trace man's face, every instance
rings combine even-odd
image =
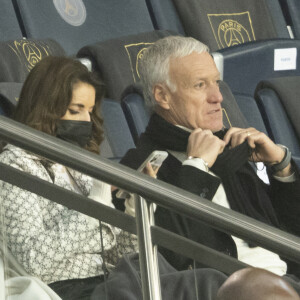
[[[205,52],[200,54],[195,52],[182,58],[171,58],[169,73],[171,82],[177,87],[174,93],[166,86],[166,103],[160,107],[160,111],[163,107],[163,115],[167,120],[175,125],[180,125],[192,129],[200,128],[205,129],[209,129],[215,132],[222,129],[223,125],[221,103],[223,99],[219,89],[219,85],[220,75],[210,54]]]

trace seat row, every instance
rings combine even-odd
[[[130,0],[126,1],[110,0],[60,0],[50,1],[28,0],[1,0],[0,41],[25,37],[38,39],[45,38],[51,38],[58,41],[69,55],[74,54],[83,46],[112,38],[153,30],[171,30],[178,33],[195,37],[209,45],[212,51],[247,42],[276,38],[289,38],[293,36],[299,39],[300,35],[300,5],[298,0],[242,0],[238,1],[230,0],[219,1],[191,0],[184,1],[176,0]]]

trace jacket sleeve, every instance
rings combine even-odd
[[[300,225],[299,221],[300,209],[300,181],[299,168],[294,164],[296,179],[294,182],[280,182],[270,176],[271,180],[271,198],[279,220],[280,224],[282,228],[290,233],[300,236]]]
[[[220,179],[207,173],[192,166],[181,166],[178,176],[178,186],[185,190],[186,190],[209,200],[212,200],[220,184]]]

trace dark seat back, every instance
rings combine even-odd
[[[129,85],[138,81],[139,79],[139,61],[143,54],[143,51],[157,40],[171,34],[170,32],[162,31],[152,31],[144,33],[126,36],[86,46],[78,52],[77,57],[83,57],[88,58],[92,61],[94,70],[98,73],[105,83],[107,88],[107,97],[112,99],[119,100],[121,99],[121,95],[124,89]]]
[[[277,0],[241,0],[237,1],[233,0],[209,0],[188,0],[184,1],[180,0],[148,0],[153,11],[153,15],[156,23],[159,29],[166,29],[166,19],[170,21],[170,28],[167,29],[182,31],[177,24],[179,19],[186,35],[194,37],[208,45],[212,51],[236,45],[242,44],[246,42],[276,38],[289,38],[289,35],[281,8]],[[168,13],[169,7],[173,8]],[[165,3],[161,6],[159,2]],[[174,16],[177,11],[177,18]]]
[[[65,53],[61,46],[56,42],[52,40],[37,40],[21,39],[19,40],[14,40],[0,43],[0,82],[24,82],[27,75],[34,66],[38,62],[43,58],[47,56],[52,55],[63,56]]]

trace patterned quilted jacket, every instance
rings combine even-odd
[[[102,264],[101,246],[98,220],[92,218],[32,193],[7,183],[0,181],[0,209],[3,213],[4,221],[4,235],[7,239],[7,245],[15,257],[23,266],[28,273],[39,278],[47,283],[68,279],[92,277],[103,273]],[[112,207],[110,186],[102,182],[96,181],[89,177],[76,171],[68,169],[56,163],[51,163],[47,168],[42,162],[41,158],[14,146],[8,144],[0,156],[0,161],[11,166],[72,191],[80,193]],[[136,237],[121,231],[107,224],[102,223],[103,246],[108,264],[114,265],[122,254],[136,251]],[[92,194],[97,196],[91,197]]]

